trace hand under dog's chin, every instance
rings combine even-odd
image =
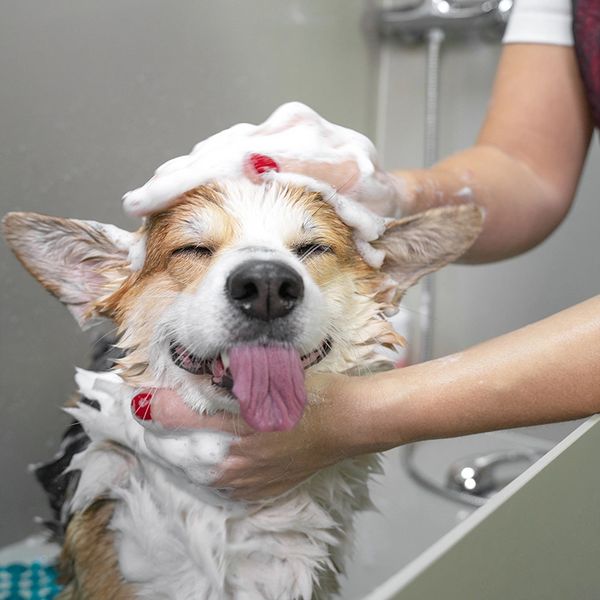
[[[210,375],[195,375],[183,372],[172,374],[172,383],[166,387],[176,390],[181,396],[184,402],[192,409],[200,414],[213,414],[219,411],[225,411],[235,414],[239,413],[239,404],[235,397],[226,389],[216,386],[212,383]]]

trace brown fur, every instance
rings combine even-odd
[[[150,325],[177,293],[197,285],[208,269],[212,258],[189,255],[173,255],[173,251],[196,242],[187,232],[186,226],[203,214],[203,220],[211,223],[210,235],[202,243],[210,248],[216,257],[235,242],[236,233],[235,220],[223,210],[221,192],[217,186],[204,186],[186,194],[183,201],[169,210],[149,218],[145,226],[147,236],[146,259],[141,271],[131,274],[115,292],[98,300],[91,311],[112,318],[119,326],[124,327],[133,311],[141,309],[145,319],[137,325],[133,346],[121,364],[129,381],[141,383],[146,365],[145,349],[151,334]],[[59,599],[66,600],[111,598],[127,600],[133,592],[120,578],[111,534],[107,530],[112,513],[112,502],[98,501],[83,513],[75,515],[69,525],[60,563],[62,579],[67,585]],[[324,288],[337,286],[340,291],[349,291],[353,281],[357,293],[366,296],[374,295],[380,275],[366,264],[355,248],[351,229],[340,221],[334,209],[317,194],[293,187],[284,193],[285,200],[293,204],[298,203],[311,215],[315,226],[309,235],[299,230],[297,237],[287,241],[291,248],[317,239],[331,247],[333,252],[316,256],[306,261],[306,267],[318,285]],[[390,345],[402,341],[384,320],[373,332],[377,342]]]
[[[113,535],[108,527],[113,514],[114,500],[99,499],[84,511],[73,516],[68,527],[58,566],[60,575],[59,582],[66,585],[56,600],[130,600],[135,597],[133,588],[122,579],[114,546]]]

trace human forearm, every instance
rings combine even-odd
[[[462,259],[463,262],[479,263],[499,260],[522,253],[539,243],[548,236],[562,220],[570,204],[561,201],[556,190],[522,163],[495,147],[479,145],[448,158],[430,169],[418,170],[399,174],[404,182],[411,212],[417,212],[438,206],[474,202],[485,209],[485,218],[482,232],[475,243]]]
[[[504,49],[488,113],[475,146],[446,159],[429,169],[396,172],[404,185],[406,208],[410,212],[417,212],[436,206],[468,201],[473,201],[486,209],[486,220],[481,236],[464,258],[469,262],[483,262],[502,259],[522,252],[542,241],[562,221],[572,202],[589,142],[591,127],[589,113],[573,50],[567,47],[535,45],[512,45]]]
[[[600,296],[537,323],[479,345],[463,352],[426,363],[337,384],[335,393],[350,395],[358,410],[351,418],[355,426],[350,453],[381,450],[417,440],[463,435],[490,430],[574,419],[600,413]]]

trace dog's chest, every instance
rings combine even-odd
[[[313,598],[315,584],[326,574],[332,575],[341,567],[340,558],[351,530],[352,514],[366,503],[366,485],[353,482],[353,491],[347,489],[349,479],[341,466],[315,481],[305,485],[272,504],[261,507],[211,503],[196,498],[187,490],[177,486],[158,469],[151,474],[147,472],[143,481],[134,476],[127,485],[115,491],[119,500],[111,526],[117,533],[117,547],[120,566],[125,579],[135,583],[140,597],[197,598],[215,599],[232,598]],[[326,506],[318,494],[329,495],[335,506]],[[337,554],[336,565],[332,554]]]
[[[185,444],[154,435],[143,428],[132,418],[126,399],[129,393],[115,375],[84,373],[78,379],[82,393],[99,403],[100,411],[84,404],[73,411],[94,442],[75,461],[83,474],[70,510],[81,510],[90,499],[107,493],[118,501],[111,521],[120,568],[125,579],[133,583],[139,598],[214,599],[296,598],[308,600],[321,594],[327,596],[337,586],[336,575],[343,567],[343,558],[352,536],[352,519],[355,512],[370,506],[366,479],[378,467],[375,456],[345,462],[321,472],[285,496],[262,505],[237,503],[217,498],[206,485],[227,447],[227,438],[214,438],[215,433],[194,433]]]

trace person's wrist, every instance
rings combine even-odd
[[[375,374],[361,379],[365,400],[361,413],[362,424],[359,437],[366,451],[375,452],[383,451],[419,440],[419,414],[418,405],[422,397],[423,387],[423,382],[419,375],[419,365],[400,369],[395,369]]]
[[[382,388],[381,374],[373,375],[352,377],[347,375],[337,381],[331,392],[335,397],[333,405],[341,412],[338,418],[344,424],[331,433],[335,436],[335,444],[339,446],[347,457],[356,456],[385,450],[396,444],[389,444],[386,438],[387,432],[382,425],[386,420],[386,416],[382,414],[385,405],[386,397],[385,392]]]
[[[362,454],[360,446],[358,423],[362,420],[360,416],[361,410],[360,397],[357,398],[355,382],[361,378],[338,374],[317,374],[308,375],[306,382],[311,398],[310,416],[305,422],[305,426],[314,429],[311,433],[319,452],[329,457],[336,462]]]
[[[390,174],[397,191],[396,195],[397,201],[397,210],[396,212],[398,216],[406,216],[417,212],[419,189],[418,179],[414,171],[408,170],[390,172]]]
[[[306,424],[317,428],[316,436],[327,455],[335,456],[337,460],[386,450],[415,440],[410,427],[410,407],[412,400],[411,383],[414,378],[404,376],[405,371],[394,370],[365,376],[351,376],[335,374],[313,374],[306,380],[312,397],[311,404],[322,404],[316,408],[315,417]]]

